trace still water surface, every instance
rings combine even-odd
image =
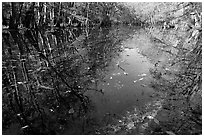
[[[151,95],[155,92],[149,85],[152,79],[152,78],[149,72],[149,69],[154,67],[154,65],[147,56],[143,55],[141,49],[144,53],[144,48],[148,46],[153,46],[153,45],[148,38],[148,34],[142,29],[135,29],[124,28],[127,30],[132,31],[131,37],[123,40],[118,46],[122,48],[122,52],[120,52],[118,57],[113,59],[108,67],[108,72],[105,77],[104,80],[97,83],[97,88],[103,90],[104,94],[99,93],[90,91],[88,94],[91,99],[94,103],[95,111],[94,115],[100,120],[102,120],[104,116],[108,114],[112,114],[121,116],[135,107],[139,108],[152,101],[153,99]]]

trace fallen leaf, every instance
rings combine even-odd
[[[54,110],[52,109],[49,110],[52,112],[54,112]]]
[[[141,86],[146,87],[148,85],[142,84],[141,85]]]
[[[128,73],[126,72],[123,73],[126,75],[128,75]]]
[[[148,126],[149,125],[147,121],[146,123],[144,123],[141,127],[144,129],[146,129]]]
[[[39,88],[41,88],[49,90],[54,90],[54,88],[46,86],[40,85],[39,84]]]
[[[20,129],[24,129],[30,127],[27,125],[23,127]]]
[[[171,131],[166,131],[167,134],[172,135],[177,135]]]
[[[74,113],[74,109],[72,107],[69,111],[69,115],[70,114]]]
[[[159,124],[159,120],[158,120],[155,118],[154,117],[154,122],[157,124]]]
[[[143,78],[140,78],[139,81],[143,80]]]
[[[23,84],[23,82],[16,82],[19,84]]]
[[[134,126],[134,122],[129,122],[131,123],[128,123],[127,127],[128,129],[132,129]]]
[[[153,119],[154,117],[150,115],[146,117],[149,119]]]
[[[139,75],[137,76],[144,76],[148,75],[144,73]]]
[[[169,68],[165,68],[165,70],[171,70]]]
[[[96,80],[91,80],[92,83],[96,82],[94,81]]]
[[[69,90],[64,93],[70,93],[72,91]]]

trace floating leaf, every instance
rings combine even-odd
[[[154,117],[154,122],[157,124],[159,124],[159,120],[158,120],[155,118]]]
[[[144,73],[139,75],[137,76],[144,76],[148,75]]]
[[[69,90],[64,93],[70,93],[72,91]]]
[[[16,82],[19,84],[23,84],[23,82]]]
[[[141,74],[141,76],[146,76],[148,74]]]
[[[20,129],[24,129],[30,127],[27,125],[23,127]]]
[[[74,113],[74,109],[72,107],[69,111],[69,115],[70,114]]]
[[[149,119],[153,119],[154,117],[150,115],[146,117]]]
[[[41,85],[39,85],[39,89],[40,88],[51,90],[54,90],[54,88]]]
[[[115,83],[114,87],[116,87],[118,89],[122,88],[124,85],[120,83]]]
[[[91,80],[92,83],[96,82],[94,81],[96,80]]]
[[[171,70],[169,68],[165,68],[165,70]]]
[[[146,123],[144,123],[141,127],[144,129],[146,129],[148,126],[149,125],[147,121]]]
[[[143,80],[143,78],[140,78],[139,81]]]
[[[128,122],[127,128],[130,129],[134,128],[134,122],[130,122],[129,124]]]
[[[171,131],[166,131],[167,134],[172,135],[177,135]]]
[[[141,86],[146,87],[148,85],[142,84],[141,85]]]
[[[128,75],[128,73],[126,72],[123,73],[126,75]]]
[[[54,112],[54,110],[52,109],[49,110],[52,112]]]

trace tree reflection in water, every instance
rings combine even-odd
[[[109,69],[108,67],[113,59],[118,57],[121,51],[120,42],[128,37],[123,35],[119,34],[117,29],[108,29],[96,28],[92,30],[84,30],[77,28],[68,28],[70,29],[41,30],[19,30],[21,31],[4,30],[2,35],[3,37],[3,53],[2,71],[3,77],[3,116],[3,128],[7,128],[11,126],[15,128],[22,128],[17,133],[32,134],[63,134],[66,128],[66,134],[72,134],[71,129],[75,128],[79,134],[84,134],[87,124],[93,124],[90,119],[90,117],[86,113],[92,110],[91,103],[88,97],[84,93],[89,90],[102,93],[102,89],[97,89],[97,83],[104,80],[105,74]]]

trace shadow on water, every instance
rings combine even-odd
[[[17,134],[96,134],[96,129],[109,124],[111,118],[117,119],[121,119],[126,112],[136,106],[139,108],[143,106],[152,99],[149,96],[153,93],[153,89],[147,86],[150,81],[149,68],[153,67],[146,57],[139,53],[139,48],[132,38],[137,29],[129,27],[117,26],[114,28],[98,28],[90,30],[86,29],[71,28],[67,29],[43,30],[36,31],[32,30],[23,30],[17,31],[7,30],[3,30],[2,72],[3,76],[3,104],[8,104],[3,107],[3,127],[6,129],[12,126],[14,131],[5,131],[5,132]],[[12,114],[16,118],[11,118]],[[15,129],[22,129],[17,131]]]

